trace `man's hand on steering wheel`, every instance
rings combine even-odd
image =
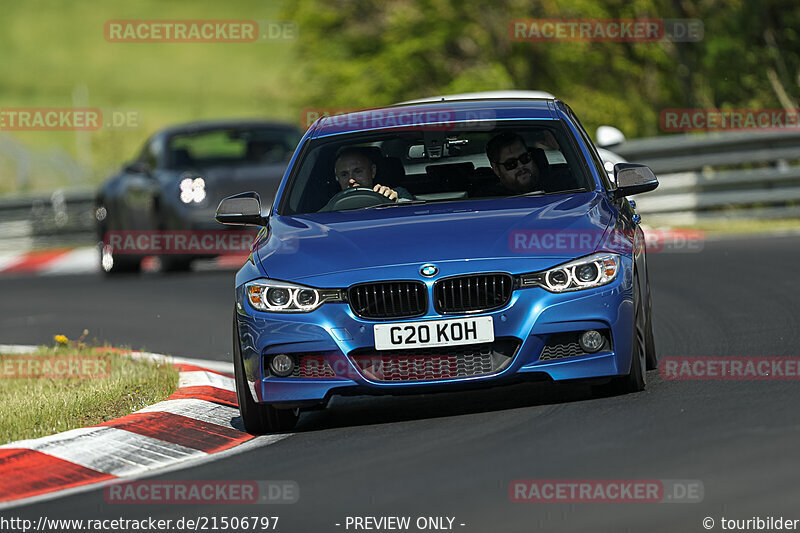
[[[397,192],[389,187],[377,184],[371,189],[374,191],[385,196],[391,200],[396,202],[399,196]],[[349,180],[350,188],[359,187],[363,187],[354,179],[352,178]]]
[[[377,184],[373,187],[373,191],[377,192],[385,196],[391,200],[396,202],[398,199],[398,193],[392,189],[387,186],[379,185],[381,184]]]

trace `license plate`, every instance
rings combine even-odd
[[[470,344],[490,342],[494,341],[493,318],[489,317],[479,317],[402,323],[380,324],[374,325],[375,348],[379,350],[406,349]]]

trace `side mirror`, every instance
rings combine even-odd
[[[626,139],[624,134],[618,129],[614,127],[606,125],[602,125],[597,128],[595,137],[597,146],[603,148],[622,144]]]
[[[219,223],[231,225],[256,225],[261,226],[266,223],[267,218],[262,215],[260,197],[258,193],[250,191],[228,197],[222,200],[217,208],[215,218]]]
[[[614,165],[614,175],[617,187],[613,192],[616,198],[647,192],[656,189],[658,185],[658,180],[650,168],[645,165],[629,163],[618,163]]]
[[[143,161],[136,161],[129,163],[124,166],[124,171],[131,173],[140,174],[151,175],[151,169],[148,164]]]

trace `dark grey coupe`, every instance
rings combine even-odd
[[[198,251],[189,247],[178,249],[171,247],[158,248],[151,245],[157,236],[159,244],[169,238],[218,236],[226,228],[214,220],[214,211],[222,198],[243,190],[258,191],[262,198],[271,201],[282,178],[288,162],[302,134],[294,125],[257,120],[231,120],[198,122],[169,127],[158,132],[148,139],[137,158],[102,184],[96,197],[95,214],[101,251],[100,258],[102,270],[108,274],[139,271],[143,257],[155,255],[159,257],[162,271],[187,270],[193,258],[220,256],[220,248]],[[132,246],[123,246],[123,242],[140,244]]]

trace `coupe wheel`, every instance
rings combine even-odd
[[[114,254],[111,247],[101,242],[98,246],[99,250],[100,271],[109,276],[126,273],[136,273],[140,271],[141,267],[141,257],[137,256]]]
[[[187,272],[191,270],[192,258],[188,256],[180,255],[159,255],[160,272]]]

